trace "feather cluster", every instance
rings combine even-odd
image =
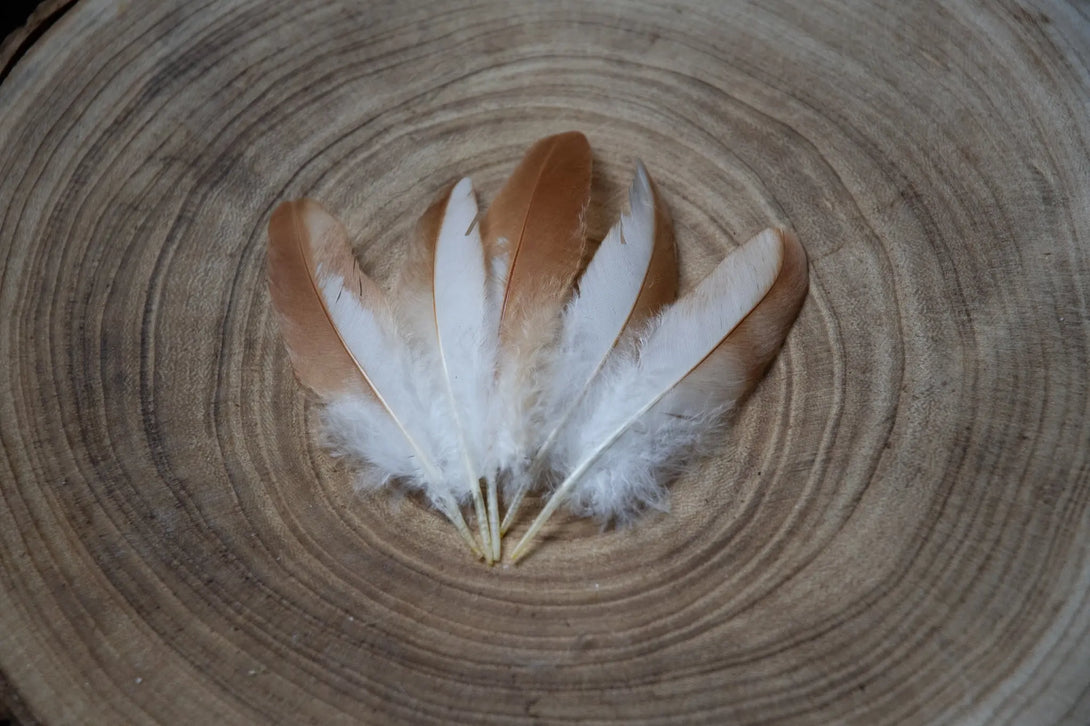
[[[511,555],[516,560],[559,506],[604,521],[629,519],[644,508],[664,505],[664,484],[757,380],[779,350],[807,292],[806,255],[792,233],[769,228],[735,250],[692,291],[679,300],[676,250],[670,218],[645,169],[639,163],[629,193],[629,207],[585,264],[585,215],[591,195],[591,151],[584,135],[572,132],[542,139],[531,148],[482,218],[469,178],[452,185],[424,214],[403,267],[387,293],[359,268],[343,226],[313,200],[284,202],[273,213],[269,227],[269,276],[271,296],[297,377],[324,401],[325,430],[334,449],[372,468],[360,481],[375,487],[394,482],[422,493],[452,523],[473,553],[491,563],[501,558],[500,539],[519,514],[524,495],[536,486],[549,486],[552,494]],[[472,508],[476,535],[462,514]],[[500,519],[500,482],[506,511]]]

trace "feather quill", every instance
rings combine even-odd
[[[691,449],[731,409],[774,357],[799,310],[807,288],[806,255],[794,235],[782,230],[767,229],[730,254],[694,291],[669,307],[654,321],[635,352],[615,357],[555,448],[554,467],[565,477],[512,554],[513,561],[521,556],[540,529],[560,505],[568,502],[576,512],[605,520],[626,518],[644,506],[661,506],[665,494],[659,481],[677,465],[679,455]]]
[[[425,491],[435,506],[448,517],[474,552],[480,553],[460,513],[459,504],[469,493],[449,475],[451,453],[443,448],[442,437],[435,434],[445,423],[429,405],[432,392],[413,383],[428,380],[426,375],[412,375],[420,365],[399,334],[392,306],[382,290],[360,269],[352,253],[344,227],[315,202],[305,199],[282,203],[270,217],[268,267],[271,296],[297,376],[327,403],[325,414],[328,433],[340,451],[372,463],[387,473]]]
[[[639,162],[629,193],[629,210],[611,229],[598,248],[579,281],[578,291],[563,311],[559,343],[551,358],[550,382],[543,392],[542,440],[526,475],[512,481],[506,494],[510,499],[501,532],[505,532],[514,520],[524,496],[542,473],[558,435],[575,411],[621,340],[676,297],[678,277],[674,237],[668,212],[655,191],[644,166]]]

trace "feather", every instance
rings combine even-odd
[[[403,479],[411,486],[424,490],[435,506],[452,521],[473,550],[478,551],[457,506],[469,494],[449,474],[451,455],[437,434],[445,423],[430,406],[432,391],[415,383],[429,380],[425,374],[417,375],[418,362],[398,333],[393,310],[384,293],[359,267],[351,251],[345,229],[316,202],[304,199],[281,204],[270,219],[268,264],[271,296],[297,376],[327,403],[325,414],[327,433],[339,451],[369,461],[391,476]]]
[[[576,512],[605,520],[626,518],[645,506],[662,506],[664,494],[660,481],[676,467],[678,459],[719,423],[774,357],[801,305],[808,284],[805,253],[792,233],[772,229],[762,232],[728,256],[694,291],[666,309],[651,325],[636,351],[615,357],[558,442],[553,464],[565,477],[512,554],[512,560],[519,558],[542,526],[561,504],[570,503]]]
[[[326,400],[341,394],[374,395],[344,343],[320,294],[317,272],[320,267],[328,275],[339,277],[368,307],[382,305],[382,293],[359,268],[349,247],[345,230],[314,201],[307,198],[281,204],[274,212],[269,223],[268,271],[272,301],[280,322],[281,332],[297,375],[302,383]]]
[[[793,234],[768,229],[732,253],[691,293],[677,302],[677,260],[669,215],[642,165],[637,166],[627,214],[610,230],[572,293],[583,259],[586,211],[590,200],[591,157],[586,138],[574,132],[542,139],[529,150],[481,221],[470,180],[453,185],[425,212],[390,297],[358,267],[343,227],[313,200],[281,204],[269,222],[270,293],[298,379],[322,399],[326,437],[337,452],[364,461],[379,474],[360,482],[375,487],[394,479],[425,493],[479,557],[498,559],[501,533],[516,513],[521,496],[547,467],[562,480],[510,557],[516,561],[560,505],[604,521],[627,519],[645,508],[665,505],[665,481],[680,468],[681,457],[714,431],[777,354],[808,290],[806,256]],[[498,521],[497,479],[508,476],[510,502],[503,528]],[[461,506],[475,504],[484,553],[462,519]]]
[[[474,482],[472,493],[486,559],[499,557],[499,543],[492,530],[498,531],[498,502],[487,506],[481,498],[479,480],[494,481],[495,468],[490,444],[491,403],[498,335],[498,303],[497,275],[502,278],[503,255],[490,262],[500,271],[489,270],[477,224],[478,212],[471,182],[468,178],[443,191],[418,221],[416,234],[394,283],[394,295],[399,300],[398,310],[408,338],[440,383],[440,396],[449,403],[450,422],[463,460],[463,477]],[[490,522],[490,513],[497,522],[494,528]]]
[[[499,468],[509,470],[524,465],[530,453],[532,423],[530,416],[543,378],[540,373],[543,354],[555,338],[559,315],[570,294],[572,283],[581,267],[584,247],[584,214],[590,198],[591,158],[589,143],[581,133],[571,132],[545,138],[533,145],[494,200],[481,222],[481,234],[491,259],[507,259],[506,278],[500,301],[498,366],[492,412],[493,446]]]
[[[452,411],[451,424],[455,431],[468,486],[474,498],[486,560],[491,562],[499,556],[498,508],[490,507],[491,525],[485,517],[486,510],[479,484],[480,479],[489,477],[492,473],[487,461],[490,451],[487,428],[498,337],[495,323],[488,311],[488,277],[484,250],[477,223],[478,210],[471,181],[467,178],[460,181],[449,193],[435,243],[432,280],[434,324],[440,374]]]
[[[435,354],[435,312],[433,283],[436,245],[450,195],[454,188],[453,184],[446,187],[426,210],[417,222],[415,232],[410,239],[404,259],[396,272],[391,296],[398,301],[398,314],[407,338],[419,349]]]
[[[675,244],[669,214],[653,188],[644,166],[638,162],[635,178],[629,191],[629,211],[614,225],[598,248],[579,281],[578,291],[563,312],[560,340],[550,362],[550,381],[544,390],[542,430],[546,432],[526,476],[513,480],[506,494],[510,500],[501,532],[505,531],[514,520],[524,495],[541,474],[557,436],[575,411],[621,339],[676,297],[678,277]]]

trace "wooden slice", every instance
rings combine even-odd
[[[1090,22],[1081,3],[704,3],[156,2],[80,0],[12,61],[0,87],[0,689],[16,719],[52,724],[195,723],[1037,724],[1090,722],[1090,75]],[[674,217],[685,290],[736,244],[773,223],[794,228],[811,256],[811,293],[784,351],[721,440],[672,485],[672,509],[621,532],[562,517],[522,565],[488,568],[470,558],[445,519],[411,498],[353,493],[353,471],[320,448],[317,409],[295,381],[270,308],[265,277],[265,226],[278,201],[312,195],[344,220],[366,269],[382,280],[395,270],[417,218],[442,186],[469,174],[487,202],[534,139],[571,128],[585,131],[596,153],[600,209],[617,214],[636,158],[645,161]]]

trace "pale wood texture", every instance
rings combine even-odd
[[[1085,4],[981,2],[560,3],[136,2],[80,0],[29,48],[0,86],[0,682],[26,718],[49,724],[244,723],[990,724],[1090,723],[1090,397],[1087,386],[1090,277],[1090,25]],[[773,223],[795,228],[811,256],[811,293],[784,351],[716,450],[673,485],[673,510],[620,533],[565,519],[519,568],[488,568],[470,559],[446,521],[413,500],[352,494],[349,472],[315,443],[316,410],[295,380],[276,328],[265,280],[265,227],[278,201],[310,194],[345,221],[367,271],[388,279],[422,211],[445,184],[470,173],[486,202],[535,139],[570,128],[586,132],[615,213],[637,157],[644,159],[675,219],[684,290],[734,245]]]

